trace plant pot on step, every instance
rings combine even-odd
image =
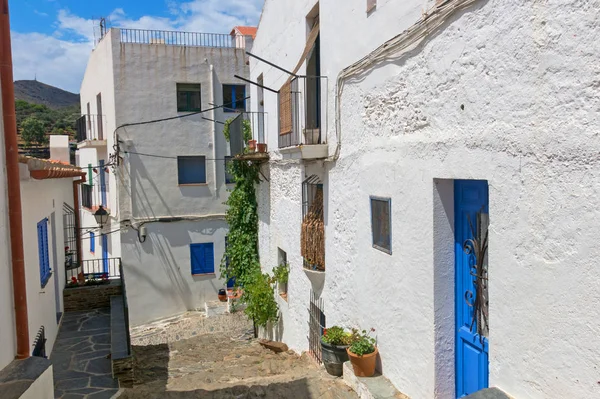
[[[258,143],[257,145],[257,149],[259,153],[266,153],[267,151],[267,144],[263,143]]]
[[[255,152],[256,148],[257,141],[255,140],[249,140],[248,143],[248,148],[250,152]]]
[[[227,291],[224,289],[219,289],[218,294],[218,299],[222,302],[226,302],[227,300]]]
[[[322,360],[327,372],[331,375],[336,376],[342,376],[343,372],[343,363],[349,360],[347,351],[348,345],[333,345],[326,343],[321,340],[322,356]]]
[[[349,348],[347,350],[348,355],[354,371],[355,375],[361,377],[370,377],[374,375],[375,371],[378,349],[379,348],[375,347],[375,351],[371,353],[359,356],[351,352]]]

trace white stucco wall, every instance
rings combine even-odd
[[[490,183],[490,383],[519,398],[594,397],[600,395],[596,366],[600,348],[598,324],[600,296],[593,274],[599,250],[597,228],[599,222],[598,117],[599,103],[597,70],[599,46],[595,37],[598,8],[582,7],[578,2],[510,3],[486,0],[456,15],[412,52],[366,72],[359,80],[346,82],[342,104],[342,150],[340,160],[326,167],[326,274],[323,295],[328,325],[339,324],[376,329],[384,373],[401,391],[414,398],[449,398],[454,396],[454,317],[452,225],[453,200],[452,179],[483,179]],[[335,2],[321,1],[321,54],[324,73],[333,81],[339,70],[420,19],[421,2],[378,2],[378,9],[367,18],[362,12],[365,2]],[[281,190],[300,195],[300,177],[296,170],[280,165],[276,151],[270,166],[270,207],[261,205],[261,247],[261,261],[269,270],[276,259],[276,241],[291,243],[290,308],[282,306],[284,339],[295,350],[306,350],[308,282],[291,253],[299,254],[299,221],[291,214],[301,211],[299,197],[284,200],[296,211],[278,206]],[[302,49],[294,33],[305,35],[293,19],[302,20],[310,6],[295,2],[290,13],[274,13],[275,8],[290,5],[267,1],[253,52],[288,69]],[[371,248],[369,195],[392,197],[392,256]],[[280,87],[279,72],[252,60],[251,79],[264,72],[265,86]],[[265,108],[277,106],[273,99],[265,92]],[[327,136],[332,151],[332,122]],[[294,321],[292,315],[300,313],[303,324]]]
[[[129,308],[130,322],[132,326],[143,324],[158,319],[196,309],[204,310],[205,302],[217,300],[218,289],[223,288],[225,283],[220,279],[219,267],[224,251],[224,239],[227,232],[227,226],[224,220],[204,220],[200,221],[186,221],[171,223],[146,223],[147,235],[145,243],[140,243],[137,232],[130,228],[122,234],[122,255]],[[214,243],[215,275],[192,276],[191,272],[190,245],[196,243]]]
[[[222,134],[222,125],[201,118],[205,117],[222,122],[233,115],[219,109],[188,117],[155,123],[122,127],[129,124],[184,115],[177,112],[177,83],[199,83],[201,87],[201,106],[203,110],[222,104],[222,84],[241,84],[233,75],[249,76],[243,49],[235,49],[173,46],[160,44],[142,44],[120,43],[119,30],[113,29],[100,43],[91,56],[82,87],[82,111],[90,100],[95,110],[95,95],[103,89],[103,107],[109,130],[118,136],[122,163],[109,178],[111,205],[118,209],[110,213],[119,217],[113,221],[113,227],[118,221],[123,229],[111,243],[111,256],[122,256],[125,272],[132,324],[139,324],[204,306],[204,302],[217,299],[217,289],[225,287],[218,275],[192,278],[190,271],[189,243],[214,241],[216,269],[222,257],[226,227],[224,220],[226,194],[224,157],[230,152]],[[201,155],[206,157],[206,185],[178,185],[177,157],[184,155]],[[207,216],[211,219],[167,223],[157,222],[159,218],[174,217],[203,218]],[[143,245],[139,242],[137,232],[128,226],[138,227],[143,223],[149,237]],[[98,159],[100,155],[80,150],[80,165]],[[95,255],[89,255],[89,243],[84,243],[84,257],[100,257],[97,238]],[[114,154],[113,137],[108,137],[108,154]],[[83,215],[82,224],[90,217]]]
[[[3,189],[0,195],[0,340],[3,344],[0,350],[0,370],[11,362],[16,354],[16,344],[12,280],[11,257],[9,230],[7,190]],[[2,101],[0,97],[0,187],[5,188],[7,184],[6,175],[6,164],[4,138],[4,125],[2,115]]]
[[[26,164],[20,164],[21,172],[21,189],[23,216],[23,240],[25,256],[25,265],[30,341],[32,345],[41,326],[45,326],[46,344],[46,354],[51,353],[58,331],[58,326],[56,313],[63,311],[62,292],[65,285],[64,265],[65,261],[64,245],[63,202],[73,207],[72,178],[39,180],[28,178],[29,174]],[[53,273],[44,288],[41,287],[39,265],[37,223],[48,217],[48,238],[50,267]],[[52,239],[52,212],[54,214],[56,241]],[[58,279],[59,293],[56,292],[54,279]],[[60,300],[60,307],[57,311],[56,300],[57,293]],[[57,262],[53,263],[55,250]]]

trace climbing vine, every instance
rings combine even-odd
[[[252,129],[250,121],[246,119],[242,119],[242,130],[244,142],[247,142],[252,139]],[[223,128],[223,133],[227,142],[231,141],[230,140],[230,125],[234,120],[236,118],[230,118],[225,121]]]
[[[226,220],[229,226],[226,249],[220,267],[221,277],[227,280],[234,276],[236,288],[241,286],[243,293],[240,301],[246,305],[245,314],[254,321],[256,326],[266,326],[268,322],[278,320],[278,307],[273,294],[273,286],[274,280],[267,274],[262,273],[259,261],[258,250],[258,223],[257,202],[255,186],[259,181],[259,171],[257,165],[236,159],[228,164],[228,171],[234,178],[235,186],[225,204],[227,205]]]

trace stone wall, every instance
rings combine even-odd
[[[109,285],[89,286],[73,288],[66,288],[63,290],[64,304],[64,312],[82,311],[110,307],[110,297],[113,296],[122,294],[120,281],[112,281]]]

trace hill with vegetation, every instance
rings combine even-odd
[[[75,137],[75,128],[76,122],[80,115],[79,105],[73,105],[66,107],[55,109],[50,108],[45,105],[30,103],[23,100],[16,100],[15,105],[16,110],[17,128],[25,145],[45,145],[48,141],[47,136],[53,134],[65,134],[73,138]]]
[[[29,103],[45,105],[50,108],[57,109],[76,105],[79,106],[80,100],[80,96],[77,94],[69,92],[47,84],[45,84],[36,80],[20,80],[14,82],[15,94],[15,99],[25,101]]]

